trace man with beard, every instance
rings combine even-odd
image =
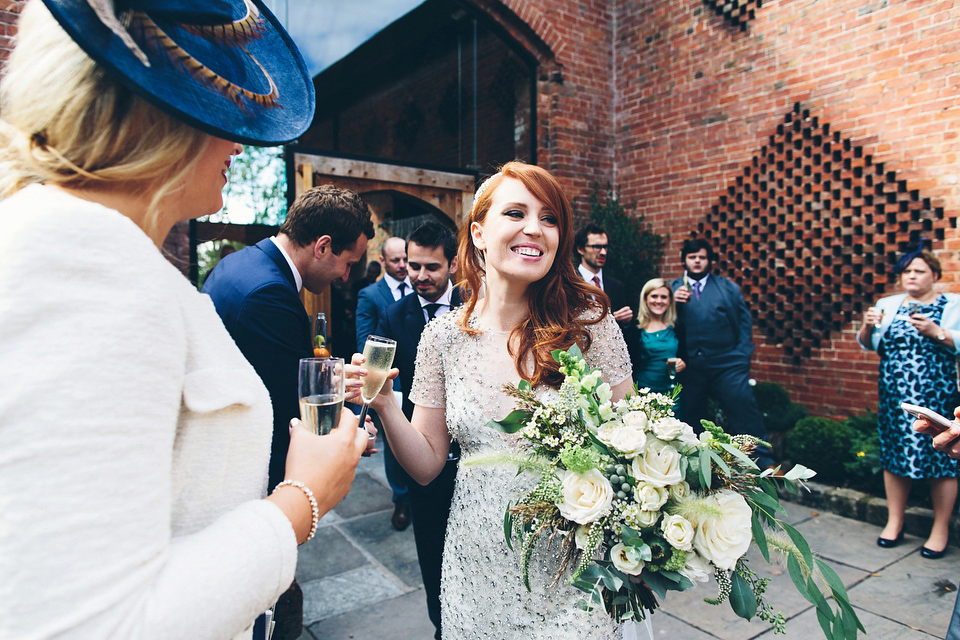
[[[626,329],[630,324],[634,316],[634,312],[625,297],[625,292],[622,283],[610,276],[604,276],[603,269],[608,253],[608,237],[604,227],[591,223],[577,231],[574,240],[575,250],[579,260],[579,272],[585,281],[595,285],[605,292],[610,299],[614,318],[622,329]]]

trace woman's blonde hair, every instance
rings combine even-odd
[[[22,9],[18,31],[0,88],[0,199],[32,183],[45,183],[71,188],[118,186],[150,197],[146,226],[153,227],[160,200],[185,182],[211,137],[147,103],[115,80],[80,49],[39,0],[32,0]]]
[[[642,288],[638,308],[638,325],[642,329],[648,326],[652,319],[649,308],[646,301],[648,294],[655,289],[664,288],[668,289],[669,305],[663,317],[663,321],[668,327],[674,325],[676,318],[676,308],[672,289],[669,284],[663,278],[655,278],[646,282]]]

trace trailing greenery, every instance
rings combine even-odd
[[[653,231],[651,225],[646,223],[644,216],[635,213],[636,201],[625,206],[622,200],[619,186],[614,190],[610,182],[603,185],[596,181],[588,200],[590,210],[589,217],[591,221],[603,227],[607,232],[609,248],[604,272],[615,274],[622,282],[632,306],[636,306],[642,286],[650,279],[658,276],[664,252],[665,240],[663,236]]]

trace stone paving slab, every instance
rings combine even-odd
[[[422,580],[415,545],[412,526],[401,532],[394,530],[389,520],[392,511],[382,511],[353,519],[336,526],[354,542],[361,547],[388,570],[410,587],[415,588],[422,586]]]
[[[362,472],[358,472],[348,495],[334,510],[339,517],[346,519],[388,509],[392,511],[393,505],[391,498],[391,492],[369,474]]]
[[[299,550],[296,577],[299,582],[303,583],[343,573],[369,564],[367,557],[349,540],[338,527],[329,526],[318,529],[314,538],[301,546]]]
[[[813,550],[819,552],[821,556],[835,562],[844,563],[869,572],[876,572],[917,550],[921,545],[922,539],[907,535],[903,543],[896,548],[882,548],[876,545],[876,539],[882,529],[874,525],[838,516],[831,513],[822,513],[801,523],[796,527],[804,536]]]
[[[960,578],[960,554],[954,553],[937,560],[927,560],[915,552],[890,565],[849,590],[851,601],[855,606],[878,616],[894,619],[909,627],[942,637],[947,629],[957,595],[957,583]]]
[[[933,635],[920,630],[911,628],[894,619],[879,616],[855,607],[858,615],[867,633],[859,636],[867,640],[927,640],[942,639],[945,634],[946,628]],[[782,638],[786,640],[816,640],[823,639],[824,635],[817,618],[815,610],[811,609],[796,619],[792,620],[786,636],[780,635],[776,636],[764,635],[762,640],[776,640]]]
[[[304,624],[309,625],[320,620],[358,609],[363,610],[379,601],[393,598],[409,590],[373,566],[368,565],[352,571],[326,578],[309,582],[301,585],[304,595]]]
[[[329,617],[307,626],[300,640],[433,640],[434,628],[426,614],[425,596],[421,588],[393,598],[378,602],[372,599],[362,610],[357,610]]]

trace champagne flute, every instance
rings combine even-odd
[[[370,335],[366,340],[363,350],[365,361],[364,367],[369,371],[364,378],[360,394],[363,402],[363,407],[359,416],[359,424],[363,426],[371,402],[380,391],[391,369],[395,353],[396,344],[394,340],[380,336]]]
[[[344,360],[340,358],[304,358],[299,361],[299,400],[301,419],[305,426],[315,434],[324,435],[329,434],[338,425],[345,395]]]
[[[676,359],[672,358],[666,360],[667,368],[667,372],[668,378],[671,382],[675,380],[677,376]]]

